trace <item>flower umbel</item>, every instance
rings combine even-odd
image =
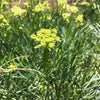
[[[34,7],[36,8],[34,9],[32,10],[36,12],[41,12],[50,10],[50,8],[47,1],[42,2],[44,3],[40,3]]]
[[[37,42],[41,44],[38,45],[34,47],[37,48],[41,48],[39,47],[48,48],[49,49],[54,47],[56,42],[60,41],[60,38],[56,35],[57,31],[56,29],[50,29],[52,30],[48,29],[42,29],[38,31],[36,36],[34,33],[33,35],[32,33],[31,38],[35,40]]]
[[[76,13],[80,10],[77,9],[79,8],[75,6],[71,6],[70,9],[71,13]]]
[[[82,15],[78,15],[76,19],[77,25],[77,27],[82,26],[84,24],[83,21],[83,15],[81,14]]]
[[[82,14],[78,16],[77,15],[76,22],[81,22],[82,24],[83,20],[83,15]]]
[[[24,9],[19,8],[21,7],[13,6],[15,7],[11,8],[11,12],[15,15],[13,16],[20,16],[25,13],[26,13],[26,10]]]
[[[2,28],[8,25],[9,25],[7,19],[5,19],[3,15],[0,15],[0,27],[2,27]]]
[[[70,13],[63,13],[62,16],[69,24],[69,19],[71,15]]]

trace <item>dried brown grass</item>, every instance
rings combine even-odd
[[[51,8],[52,9],[58,10],[57,9],[57,5],[56,0],[47,0]],[[29,1],[27,0],[16,0],[16,1],[17,2],[12,1],[14,2],[11,2],[12,7],[14,5],[16,5],[16,2],[18,3],[19,3],[19,5],[22,9],[24,6],[24,2]],[[78,0],[67,0],[67,1],[70,5]],[[44,1],[46,0],[42,0]]]

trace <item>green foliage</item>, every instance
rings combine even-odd
[[[40,2],[40,0],[31,0],[28,2],[24,3],[24,7],[20,8],[17,4],[16,9],[20,10],[20,14],[11,10],[12,9],[11,2],[13,0],[8,0],[8,5],[2,6],[2,0],[0,2],[0,25],[2,22],[2,27],[0,26],[0,100],[88,100],[93,99],[99,100],[100,90],[100,76],[99,72],[100,61],[99,63],[100,57],[100,27],[99,23],[100,19],[96,19],[94,14],[91,22],[90,18],[92,14],[88,15],[91,9],[92,5],[88,0],[90,6],[82,12],[81,7],[82,5],[77,4],[71,7],[69,4],[56,5],[65,7],[60,8],[56,11],[51,10],[47,2]],[[93,1],[97,5],[97,9],[93,8],[95,12],[99,12],[99,2]],[[43,48],[34,48],[38,45],[42,44],[44,42],[47,44],[44,46],[42,45]],[[51,43],[55,43],[51,47],[47,46]],[[7,23],[4,23],[3,19],[5,19]],[[33,34],[33,41],[31,38]],[[38,8],[41,7],[42,9]],[[66,12],[67,9],[67,14]],[[42,38],[41,36],[42,33]]]
[[[80,7],[84,15],[84,18],[88,21],[89,20],[94,23],[95,22],[99,22],[100,24],[100,4],[99,0],[87,0],[90,5],[88,6],[84,5]]]

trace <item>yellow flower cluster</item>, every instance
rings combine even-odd
[[[33,35],[32,33],[31,38],[35,40],[36,42],[41,43],[34,48],[41,48],[39,47],[48,48],[49,49],[54,47],[56,42],[60,41],[60,38],[56,35],[57,31],[56,29],[50,29],[52,30],[48,29],[42,29],[38,31],[36,36],[34,33]]]
[[[70,18],[72,18],[77,22],[78,26],[83,25],[83,15],[79,15],[79,10],[77,6],[75,5],[69,5],[67,2],[67,0],[55,0],[57,1],[58,11],[66,22],[69,23],[70,22]],[[81,5],[88,5],[89,7],[89,3],[87,2],[82,2]],[[77,16],[77,17],[76,18],[76,16]]]
[[[24,2],[24,6],[27,7],[28,7],[29,3],[28,2]]]
[[[26,13],[26,10],[24,9],[19,8],[21,7],[13,6],[15,7],[11,8],[11,12],[15,15],[13,16],[20,16],[25,13]]]
[[[42,5],[42,3],[40,3],[37,5],[36,5],[34,10],[33,11],[37,12],[41,12],[47,10],[47,11],[51,9],[50,8],[48,4],[48,1],[44,1]]]
[[[76,16],[76,13],[77,15],[79,10],[78,7],[74,6],[71,6],[68,4],[67,3],[66,0],[63,1],[66,2],[65,5],[64,3],[62,8],[64,9],[60,9],[61,11],[60,12],[62,16],[64,20],[65,18],[66,22],[68,22],[69,24],[70,16],[73,16],[73,18]],[[61,2],[60,0],[59,2]],[[67,14],[66,12],[67,10]],[[61,13],[61,12],[62,12],[63,13]],[[74,15],[75,13],[75,16]]]
[[[12,64],[11,64],[7,67],[10,69],[18,68],[14,65]]]
[[[58,10],[60,13],[66,9],[67,0],[56,0],[57,2]]]
[[[8,2],[4,0],[2,1],[1,2],[1,8],[4,6],[8,5]]]
[[[73,6],[70,7],[70,12],[73,13],[77,13],[79,11],[78,8],[79,7]]]
[[[57,2],[58,6],[62,5],[67,4],[67,0],[57,0]]]
[[[91,5],[87,2],[81,2],[80,5],[90,6]]]
[[[0,11],[1,15],[3,11],[4,12],[6,9],[5,10],[6,6],[7,8],[8,2],[4,0],[0,0]]]
[[[67,0],[56,0],[57,2],[58,7],[61,11],[60,12],[64,10],[66,10],[71,13],[77,13],[79,11],[78,8],[79,7],[73,6],[69,6],[71,5],[67,4]]]
[[[9,25],[7,20],[5,19],[3,15],[0,15],[0,27],[5,27],[3,26]]]
[[[76,22],[81,22],[82,24],[83,20],[83,15],[82,14],[78,16],[77,15]]]
[[[4,16],[2,15],[0,15],[0,21],[4,19]]]
[[[83,21],[83,15],[81,14],[82,15],[78,15],[76,19],[76,22],[78,22],[78,26],[76,27],[81,26],[84,24]]]
[[[71,13],[63,13],[62,15],[63,19],[65,19],[69,24],[69,19],[71,15],[69,14]]]
[[[69,13],[70,12],[71,6],[68,4],[66,4],[66,9]]]
[[[51,16],[47,16],[47,20],[51,21],[49,20],[51,20]]]
[[[2,1],[2,5],[8,5],[8,2],[6,1]]]

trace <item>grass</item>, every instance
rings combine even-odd
[[[100,50],[99,43],[100,23],[99,19],[91,21],[89,18],[91,16],[87,14],[88,18],[86,19],[86,12],[82,12],[82,8],[78,4],[74,6],[80,10],[76,13],[69,12],[71,17],[66,18],[62,16],[66,9],[58,9],[56,12],[52,10],[45,8],[45,10],[39,12],[34,10],[37,4],[38,6],[38,1],[34,1],[30,0],[28,5],[23,8],[27,11],[21,15],[14,16],[14,15],[11,11],[12,7],[7,10],[7,8],[10,4],[10,0],[7,7],[7,5],[0,6],[1,8],[0,15],[5,16],[2,20],[1,16],[0,22],[4,24],[3,27],[0,23],[0,100],[89,100],[91,99],[98,100],[100,92],[99,90],[100,84],[99,79],[100,81],[99,68],[100,65],[99,60],[99,54]],[[60,37],[60,41],[55,43],[55,46],[51,49],[45,46],[40,48],[33,48],[39,44],[34,40],[29,37],[33,34],[37,35],[38,30],[43,29],[51,29],[55,28],[57,31],[56,36]],[[83,20],[78,22],[76,19],[80,14],[83,14]],[[4,18],[8,22],[3,22],[3,20]],[[96,5],[100,3],[94,2]],[[96,10],[96,14],[100,9]],[[86,9],[83,11],[87,11]],[[63,7],[63,5],[60,6]],[[16,9],[15,12],[16,14]],[[21,14],[21,9],[20,12]]]

